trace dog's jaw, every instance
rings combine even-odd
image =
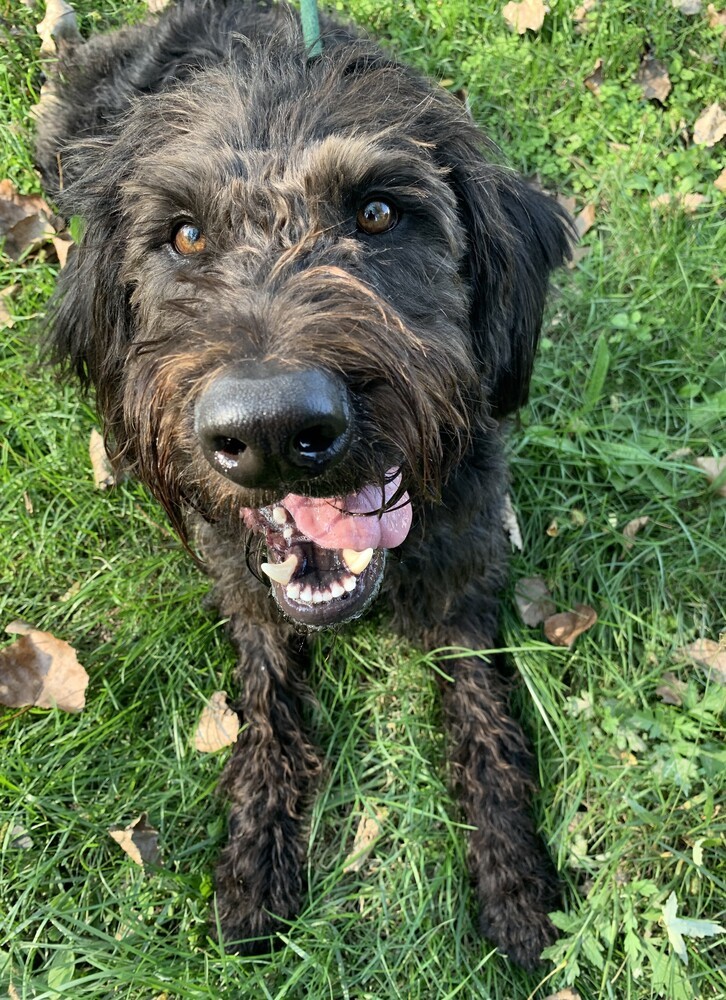
[[[379,592],[385,566],[387,549],[401,544],[407,535],[412,521],[411,504],[405,492],[399,498],[401,475],[392,469],[383,488],[371,486],[341,499],[316,499],[290,494],[278,503],[259,508],[242,508],[241,513],[247,529],[264,536],[269,561],[260,563],[261,572],[270,582],[272,595],[284,616],[309,629],[324,628],[347,622],[363,614]]]

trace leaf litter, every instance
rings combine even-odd
[[[122,849],[140,868],[147,865],[158,866],[162,864],[161,854],[158,845],[158,831],[147,823],[147,814],[143,813],[125,827],[113,827],[108,830],[109,835],[117,842]]]
[[[85,694],[89,679],[87,672],[79,662],[75,650],[66,642],[57,638],[50,633],[35,629],[25,623],[15,622],[6,627],[7,633],[20,635],[18,639],[0,651],[0,703],[13,707],[23,707],[56,708],[69,713],[81,712],[85,705]]]
[[[226,691],[218,691],[213,693],[201,713],[193,738],[193,746],[201,753],[212,753],[235,743],[239,734],[240,724],[238,715],[228,705]]]
[[[549,11],[549,7],[541,0],[521,0],[521,2],[508,2],[502,10],[502,14],[509,27],[522,36],[529,30],[536,32],[541,29],[546,15]]]

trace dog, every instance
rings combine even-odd
[[[476,652],[497,647],[499,594],[505,581],[508,543],[501,523],[508,483],[502,422],[526,401],[550,275],[569,258],[572,232],[568,216],[555,202],[499,163],[498,153],[458,101],[352,28],[324,16],[321,21],[322,54],[312,57],[295,12],[283,4],[237,0],[182,0],[155,20],[82,41],[64,37],[50,82],[54,113],[40,118],[36,157],[47,189],[67,217],[80,217],[85,233],[61,275],[48,320],[54,359],[94,391],[111,455],[154,493],[186,546],[201,556],[239,653],[242,729],[220,782],[230,800],[229,837],[216,873],[216,907],[224,939],[232,951],[259,953],[298,912],[303,891],[305,814],[321,770],[320,756],[303,722],[302,704],[310,697],[299,636],[355,621],[375,603],[390,629],[426,651],[461,651],[442,661],[441,700],[452,778],[470,833],[470,865],[483,934],[514,962],[531,970],[557,934],[547,914],[561,903],[559,879],[532,822],[531,752],[508,707],[508,681],[496,661]]]

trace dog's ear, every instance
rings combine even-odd
[[[472,295],[470,319],[472,333],[484,377],[492,415],[502,417],[526,403],[551,272],[569,260],[575,231],[566,210],[512,172],[486,161],[485,154],[486,140],[467,124],[443,154],[468,240],[465,268]]]

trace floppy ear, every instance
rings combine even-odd
[[[514,173],[485,161],[486,139],[471,126],[465,125],[447,149],[442,150],[468,240],[465,268],[471,292],[470,324],[493,415],[501,418],[526,403],[551,272],[569,260],[575,236],[573,222],[563,208]]]

